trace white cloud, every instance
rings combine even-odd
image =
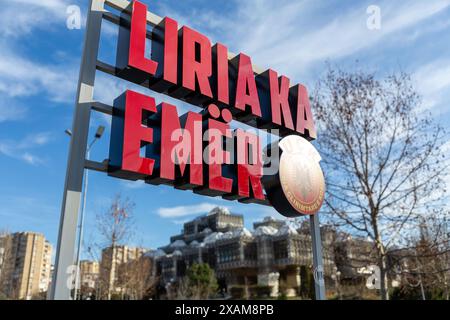
[[[40,158],[27,152],[25,152],[25,153],[21,155],[21,159],[28,163],[28,164],[35,165],[43,164],[44,161]]]
[[[61,28],[66,28],[65,21],[67,17],[66,9],[69,4],[77,4],[79,0],[14,0],[2,4],[2,19],[0,19],[0,62],[0,95],[9,98],[12,102],[14,98],[45,94],[51,101],[60,102],[72,102],[76,87],[76,80],[78,68],[74,63],[65,61],[54,64],[45,64],[23,54],[18,48],[24,47],[35,30],[50,32],[56,31],[54,26],[59,24]],[[21,116],[25,109],[14,105],[7,108],[0,106],[0,119],[15,120]]]
[[[13,121],[23,119],[27,112],[27,108],[24,107],[16,104],[8,99],[0,99],[0,123],[8,121]]]
[[[448,99],[450,96],[449,88],[450,88],[450,59],[438,59],[418,68],[414,74],[414,78],[419,92],[423,96],[425,108],[431,108],[443,104],[443,107],[447,107]]]
[[[50,100],[58,102],[67,102],[73,98],[76,87],[76,72],[75,66],[59,65],[53,66],[40,64],[5,50],[0,53],[0,93],[12,98],[17,97],[30,96],[44,93],[48,96]]]
[[[146,186],[145,181],[143,180],[132,181],[124,180],[125,181],[121,181],[122,186],[123,186],[128,189],[140,189]]]
[[[214,209],[218,205],[211,203],[199,203],[201,204],[170,207],[164,207],[157,209],[157,214],[164,218],[175,218],[192,215],[204,214]]]
[[[361,3],[356,4],[350,9],[330,16],[324,14],[327,10],[326,4],[312,1],[256,0],[254,1],[235,1],[235,11],[217,13],[213,11],[200,11],[193,9],[188,15],[171,12],[170,8],[162,7],[167,15],[172,16],[187,24],[198,28],[216,40],[224,42],[231,47],[250,55],[255,63],[264,68],[269,66],[293,78],[305,75],[307,69],[318,63],[322,63],[327,60],[350,56],[360,51],[374,47],[391,36],[401,39],[405,36],[404,31],[443,11],[450,5],[450,0],[418,1],[411,1],[407,3],[385,1],[377,3],[381,10],[382,21],[380,30],[372,31],[367,28],[366,23],[368,16],[366,12],[367,4]],[[425,32],[429,29],[419,28]]]
[[[252,224],[256,222],[262,221],[265,217],[271,217],[277,220],[292,221],[294,220],[292,218],[288,218],[282,215],[272,207],[268,206],[254,205],[255,206],[245,208],[245,212],[243,209],[242,211],[247,213],[245,220]]]
[[[31,140],[31,143],[38,145],[43,145],[47,144],[50,140],[50,134],[48,133],[39,133],[37,134],[32,136],[29,140]]]
[[[21,140],[17,141],[13,140],[0,140],[0,153],[8,157],[24,161],[29,164],[34,165],[40,165],[45,163],[44,159],[34,154],[30,153],[29,150],[46,145],[51,139],[51,135],[47,132],[42,132],[44,133],[31,134],[27,136]]]
[[[368,30],[366,26],[366,8],[362,6],[337,16],[332,20],[314,30],[302,31],[294,27],[304,19],[308,19],[305,15],[308,11],[302,10],[302,6],[287,5],[281,10],[277,10],[278,2],[272,1],[259,1],[265,5],[255,6],[247,2],[239,9],[238,19],[248,24],[233,29],[236,46],[254,57],[259,61],[267,62],[291,76],[296,76],[314,63],[349,56],[361,50],[370,48],[378,44],[384,39],[396,32],[417,24],[443,10],[449,5],[449,1],[418,1],[406,5],[394,2],[380,4],[382,15],[382,25],[379,31]],[[279,32],[273,32],[274,25]]]
[[[450,140],[449,140],[441,146],[441,153],[445,155],[445,159],[442,161],[445,161],[446,165],[450,166]],[[444,180],[445,185],[446,183],[446,189],[449,190],[450,186],[450,171],[447,167],[447,170],[444,172],[442,172],[442,177]],[[447,190],[447,197],[450,196],[450,194]]]
[[[18,37],[30,33],[35,29],[45,29],[55,24],[59,24],[63,27],[65,27],[66,11],[67,6],[71,4],[66,0],[14,0],[2,5],[2,19],[0,19],[0,35],[7,37]]]

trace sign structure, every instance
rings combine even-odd
[[[65,272],[72,263],[83,170],[90,169],[107,172],[111,176],[132,180],[141,179],[150,184],[169,184],[176,188],[210,196],[221,196],[225,199],[273,206],[277,211],[286,216],[310,215],[313,240],[314,265],[317,272],[322,266],[318,212],[324,199],[325,186],[323,174],[319,164],[320,156],[311,143],[317,136],[306,87],[300,84],[291,85],[289,78],[271,69],[261,71],[252,64],[250,57],[242,53],[233,56],[222,43],[214,44],[204,35],[167,17],[162,19],[149,12],[147,6],[139,1],[113,0],[91,0],[80,77],[63,202],[52,297],[56,299],[70,299],[70,290],[65,288],[68,276]],[[112,118],[109,160],[99,163],[85,159],[90,114],[92,110],[109,114]],[[118,97],[111,106],[92,100],[96,69],[149,89],[145,94],[128,90]],[[120,26],[115,67],[100,61],[97,57],[103,18]],[[190,111],[180,116],[176,106],[163,101],[156,101],[152,91],[164,94],[202,108],[200,113]],[[259,132],[266,129],[278,136],[275,143],[264,144]],[[319,279],[316,283],[316,293],[319,300],[324,298],[323,281],[319,272]],[[243,129],[241,124],[245,124],[254,130]],[[115,15],[114,10],[120,10],[120,16]],[[231,121],[238,124],[232,128]]]
[[[288,217],[295,217],[300,214],[311,215],[317,213],[323,203],[325,192],[325,183],[323,174],[319,164],[321,157],[315,148],[308,142],[299,136],[289,135],[274,144],[271,148],[279,148],[281,154],[277,172],[273,175],[267,175],[263,177],[263,180],[270,203],[282,214]]]
[[[115,101],[109,164],[109,175],[132,180],[143,179],[152,184],[167,183],[182,189],[191,189],[197,193],[250,202],[261,202],[265,200],[261,179],[263,175],[262,144],[258,135],[240,129],[232,130],[229,123],[233,119],[260,128],[276,128],[287,134],[293,134],[289,140],[283,140],[287,150],[282,157],[281,175],[282,189],[288,202],[297,214],[311,214],[317,212],[323,199],[323,176],[317,161],[308,156],[310,149],[318,155],[313,146],[300,136],[310,140],[317,137],[306,88],[299,84],[291,87],[289,79],[270,69],[255,77],[250,57],[242,53],[229,60],[227,47],[219,42],[213,46],[207,37],[186,26],[180,28],[175,20],[166,17],[152,31],[151,59],[146,57],[147,21],[147,6],[135,0],[131,5],[131,20],[130,29],[121,28],[117,57],[117,75],[127,80],[204,108],[202,113],[189,112],[180,118],[176,106],[163,102],[157,106],[154,97],[129,90]],[[302,191],[302,195],[290,189],[298,186],[291,183],[294,176]],[[227,139],[231,141],[232,150],[223,150]],[[293,210],[279,210],[281,214],[293,216]],[[307,181],[312,172],[314,185]],[[307,152],[302,152],[298,147],[309,148]]]

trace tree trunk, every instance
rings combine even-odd
[[[111,247],[112,252],[111,253],[111,257],[110,266],[108,266],[110,270],[108,277],[108,281],[107,294],[108,300],[111,300],[112,296],[112,292],[114,285],[115,265],[116,254],[115,251],[115,244],[113,240],[113,243]]]
[[[379,260],[380,276],[380,295],[382,300],[389,300],[389,292],[387,270],[386,257],[383,252]]]
[[[378,266],[380,270],[380,295],[382,300],[389,300],[388,284],[387,269],[386,254],[384,245],[383,245],[381,236],[378,228],[378,224],[374,220],[373,226],[375,237],[376,248],[378,252]]]

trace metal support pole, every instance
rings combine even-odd
[[[315,294],[316,300],[326,300],[325,294],[324,273],[322,251],[322,246],[321,239],[319,218],[318,213],[310,216],[310,226],[312,241],[313,265],[314,269],[315,289]]]
[[[78,84],[77,95],[72,128],[72,137],[70,145],[65,182],[62,204],[54,274],[50,299],[71,300],[72,276],[68,272],[74,264],[75,246],[83,180],[83,172],[85,165],[85,160],[91,108],[93,101],[93,93],[100,37],[104,0],[91,0],[87,17],[86,31]]]
[[[82,243],[84,232],[84,220],[86,207],[88,186],[88,177],[89,170],[85,168],[84,173],[84,184],[82,196],[82,206],[80,216],[79,228],[77,249],[76,260],[76,271],[74,297],[75,300],[78,299],[78,293],[81,289],[80,277],[81,277],[80,263],[82,248]],[[89,160],[90,158],[90,151],[95,143],[102,135],[98,135],[98,130],[93,140],[90,144],[87,149],[86,155],[86,159]],[[103,128],[101,125],[99,128]]]
[[[80,218],[79,229],[77,249],[76,262],[76,271],[74,296],[74,300],[78,300],[78,292],[81,291],[80,274],[81,273],[80,266],[81,253],[82,249],[82,245],[84,226],[84,219],[86,204],[87,193],[88,183],[88,171],[86,168],[84,171],[84,185],[82,197],[82,202],[83,200]],[[87,159],[90,159],[90,146],[87,151]]]

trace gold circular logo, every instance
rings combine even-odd
[[[280,160],[279,175],[283,192],[292,207],[301,214],[311,215],[317,213],[321,207],[324,199],[325,189],[325,185],[324,176],[319,163],[320,156],[316,149],[306,140],[298,136],[289,136],[280,141],[280,147],[283,151]]]

